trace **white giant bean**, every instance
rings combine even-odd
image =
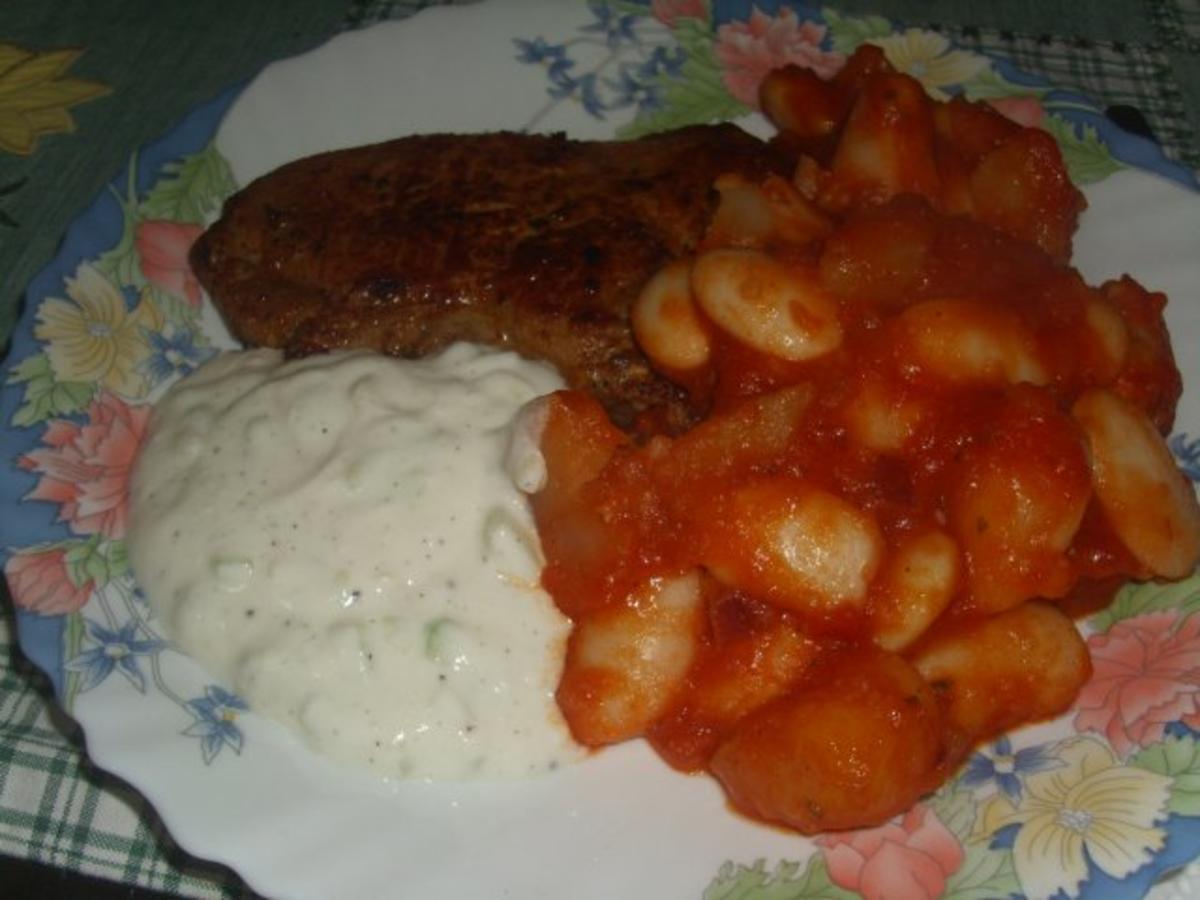
[[[632,327],[636,341],[651,361],[668,370],[687,371],[700,368],[708,362],[711,354],[709,336],[695,308],[690,283],[691,260],[678,259],[669,263],[653,276],[643,288],[631,312]]]
[[[697,653],[699,624],[703,609],[700,576],[694,571],[674,578],[655,578],[618,609],[604,609],[577,622],[569,647],[563,678],[559,690],[559,702],[575,736],[588,745],[611,743],[637,736],[662,713],[680,686]]]
[[[943,532],[931,530],[917,533],[904,539],[885,563],[879,579],[878,593],[872,611],[873,631],[876,644],[886,650],[898,652],[915,642],[948,606],[958,586],[960,571],[959,549],[955,541]]]
[[[846,422],[850,436],[863,447],[882,453],[895,453],[901,451],[907,442],[917,431],[926,412],[926,406],[918,399],[906,396],[893,384],[889,384],[880,379],[867,379],[858,387],[853,398],[845,407]]]
[[[916,368],[955,383],[1012,384],[1024,382],[1039,385],[1049,382],[1048,374],[1038,355],[1034,338],[1016,315],[1007,310],[973,300],[955,299],[937,299],[920,302],[906,310],[898,319],[902,343],[908,352],[906,357]]]
[[[1105,365],[1103,375],[1111,379],[1118,375],[1125,363],[1128,353],[1129,337],[1128,330],[1119,313],[1109,303],[1099,299],[1093,299],[1088,302],[1085,312],[1085,321],[1103,352]]]
[[[778,243],[794,245],[803,244],[828,234],[833,228],[828,217],[802,196],[792,183],[777,176],[771,176],[761,185],[735,173],[726,173],[714,182],[721,197],[706,238],[707,246],[763,247]]]
[[[1139,561],[1159,577],[1180,578],[1192,572],[1200,555],[1200,509],[1193,489],[1176,466],[1167,445],[1144,412],[1107,390],[1090,390],[1078,399],[1071,412],[1086,434],[1092,450],[1091,464],[1096,494],[1121,541]]]
[[[692,275],[692,286],[700,307],[717,325],[737,339],[766,354],[791,361],[809,360],[829,353],[841,344],[842,334],[835,301],[819,286],[816,275],[778,261],[765,253],[753,250],[723,249],[704,253],[696,261]]]
[[[883,558],[884,542],[875,518],[832,493],[793,478],[766,478],[739,488],[731,497],[722,526],[726,535],[710,549],[706,564],[720,581],[798,611],[823,615],[839,609],[859,609],[864,606],[870,584]]]

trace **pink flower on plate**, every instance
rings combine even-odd
[[[188,255],[192,245],[203,231],[202,226],[159,220],[141,222],[137,228],[135,243],[143,274],[148,281],[172,295],[185,300],[193,307],[199,307],[201,303],[201,288],[189,265]]]
[[[796,64],[811,69],[824,79],[837,72],[845,62],[844,54],[823,51],[820,46],[825,37],[826,27],[810,21],[801,22],[793,10],[785,8],[776,16],[769,16],[754,8],[747,22],[730,22],[719,27],[714,51],[724,70],[723,79],[726,87],[735,98],[751,107],[757,107],[759,84],[771,70],[790,64]]]
[[[705,19],[707,14],[704,0],[652,0],[651,7],[652,15],[659,21],[671,27],[679,18],[688,18]]]
[[[65,558],[66,548],[52,546],[47,548],[31,548],[14,553],[5,564],[4,571],[14,603],[19,608],[49,616],[60,615],[75,612],[87,602],[94,585],[90,579],[81,585],[76,585],[70,576]]]
[[[823,836],[815,841],[822,850],[831,880],[840,887],[857,892],[868,900],[931,900],[943,894],[947,880],[963,863],[964,853],[960,842],[929,808],[919,805],[911,809],[900,819],[876,828]]]
[[[88,420],[82,424],[66,420],[51,420],[41,437],[44,446],[31,451],[18,459],[19,466],[41,476],[37,484],[23,499],[48,501],[59,505],[58,521],[66,522],[73,533],[82,535],[99,534],[111,539],[123,537],[127,526],[127,489],[130,472],[150,414],[150,406],[129,406],[111,393],[101,392],[88,408]]]
[[[1041,102],[1035,95],[1004,97],[987,100],[988,104],[1007,118],[1025,127],[1038,127],[1044,117],[1044,112]]]
[[[1093,663],[1093,676],[1080,693],[1074,725],[1078,731],[1093,731],[1103,734],[1117,753],[1123,756],[1135,748],[1162,740],[1167,724],[1179,721],[1192,728],[1200,728],[1200,616],[1183,617],[1178,610],[1166,610],[1137,616],[1117,623],[1106,633],[1093,635],[1087,640]]]

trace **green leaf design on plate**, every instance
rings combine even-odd
[[[1123,164],[1114,158],[1093,127],[1084,125],[1077,131],[1075,126],[1059,116],[1051,114],[1042,119],[1042,127],[1054,137],[1059,145],[1072,180],[1080,185],[1099,181],[1124,168]]]
[[[163,166],[162,174],[141,205],[139,212],[143,219],[156,219],[197,224],[203,224],[208,214],[217,210],[226,197],[234,191],[236,186],[227,162],[210,142],[204,150]]]
[[[98,588],[107,584],[109,580],[107,560],[101,552],[92,552],[82,559],[82,568],[87,577],[95,583]]]
[[[16,427],[28,427],[56,416],[70,415],[82,411],[95,395],[97,387],[94,383],[57,381],[47,355],[42,353],[24,359],[9,372],[8,384],[24,384],[23,402],[12,417],[11,424]]]
[[[934,797],[927,801],[926,805],[935,813],[937,817],[951,832],[964,839],[971,833],[976,817],[977,803],[973,793],[953,782],[949,782],[937,791]]]
[[[964,859],[960,867],[947,879],[944,896],[949,900],[994,900],[1022,894],[1022,888],[1016,872],[1011,850],[992,849],[983,842],[964,845]]]
[[[74,586],[81,587],[92,581],[95,588],[102,588],[128,573],[128,559],[124,540],[103,541],[98,533],[87,539],[61,542],[58,546],[65,550],[64,561],[68,576]]]
[[[828,26],[833,50],[849,54],[861,44],[873,39],[887,36],[893,33],[892,23],[884,17],[876,15],[861,17],[844,16],[829,8],[824,8],[820,13]]]
[[[63,558],[69,578],[74,586],[80,587],[91,581],[98,587],[107,583],[107,569],[98,551],[100,535],[95,533],[90,539],[62,543],[66,551]]]
[[[737,118],[750,112],[749,108],[729,94],[722,79],[722,70],[713,52],[713,34],[709,24],[701,19],[684,18],[677,21],[672,32],[687,55],[677,78],[662,73],[655,77],[664,103],[660,109],[640,117],[619,129],[618,136],[626,139],[687,126]]]
[[[191,306],[187,301],[151,284],[146,287],[155,306],[161,314],[164,321],[177,327],[190,331],[197,346],[209,346],[211,342],[198,324],[201,314],[200,308]]]
[[[109,580],[116,580],[128,574],[129,570],[128,558],[125,541],[121,539],[109,541],[102,549],[106,572]]]
[[[832,884],[823,856],[816,852],[802,871],[798,862],[782,861],[769,873],[762,858],[749,867],[726,860],[703,894],[703,900],[853,900],[860,895]]]
[[[1195,738],[1189,737],[1168,737],[1161,742],[1142,749],[1131,758],[1130,763],[1135,766],[1173,779],[1168,809],[1173,813],[1186,816],[1200,816],[1200,749]]]
[[[115,246],[101,254],[94,262],[95,267],[118,286],[130,286],[139,290],[147,284],[141,270],[135,248],[136,229],[140,219],[136,186],[137,152],[131,155],[127,171],[125,189],[123,195],[110,185],[109,189],[122,210],[122,235]]]
[[[101,254],[95,262],[96,267],[119,285],[141,290],[147,283],[141,269],[136,249],[137,228],[143,221],[160,220],[202,225],[210,213],[218,210],[224,199],[237,189],[228,164],[211,143],[205,149],[176,161],[167,163],[145,199],[139,200],[136,188],[137,154],[131,156],[124,193],[109,187],[122,210],[123,225],[121,238],[114,247]]]
[[[952,782],[942,787],[927,804],[937,817],[963,844],[964,858],[962,864],[947,880],[944,896],[956,900],[993,900],[1021,892],[1010,851],[1006,849],[993,849],[985,843],[967,841],[976,821],[978,804],[972,792]]]
[[[1018,84],[1007,79],[990,65],[979,71],[976,75],[962,84],[964,96],[972,101],[1021,96],[1043,97],[1051,90],[1048,88]]]
[[[65,617],[65,626],[63,636],[63,660],[70,660],[78,656],[82,649],[83,639],[85,630],[82,613],[76,612]],[[63,704],[67,712],[73,712],[73,705],[82,681],[83,673],[66,669],[65,676]]]
[[[640,18],[644,18],[651,14],[647,2],[638,2],[638,0],[608,0],[608,6],[615,12]],[[708,0],[704,0],[705,15],[707,19],[711,14],[709,8],[710,4]]]
[[[1091,618],[1090,623],[1095,630],[1103,632],[1108,630],[1119,621],[1148,613],[1166,610],[1179,610],[1185,616],[1200,610],[1200,575],[1195,574],[1183,581],[1163,584],[1153,582],[1128,584],[1119,590],[1114,600],[1109,607]]]

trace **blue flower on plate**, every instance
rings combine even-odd
[[[590,114],[599,117],[604,106],[596,91],[596,76],[592,73],[577,79],[571,72],[577,63],[567,55],[565,45],[548,43],[539,37],[531,41],[520,39],[514,41],[518,49],[517,61],[533,64],[540,64],[545,67],[550,84],[547,91],[550,96],[559,99],[578,97],[584,107]]]
[[[100,684],[115,669],[128,679],[140,693],[145,693],[146,681],[138,663],[138,658],[152,655],[166,648],[168,643],[160,639],[140,639],[136,636],[141,623],[133,619],[114,631],[93,621],[84,619],[85,634],[97,644],[64,663],[66,670],[82,674],[81,692],[89,690]]]
[[[675,53],[659,45],[647,59],[636,64],[622,64],[615,79],[606,79],[605,84],[613,92],[607,104],[610,110],[636,105],[639,113],[659,108],[664,104],[658,75],[678,76],[687,55],[677,47]]]
[[[1169,447],[1179,461],[1181,468],[1191,481],[1200,481],[1200,438],[1190,440],[1186,432],[1172,435],[1169,441]]]
[[[566,78],[547,89],[550,96],[559,99],[570,97],[577,99],[588,114],[600,119],[604,118],[605,103],[599,94],[597,77],[595,73],[589,73],[580,78]]]
[[[687,52],[681,47],[668,48],[661,45],[654,48],[650,56],[641,66],[641,74],[645,77],[651,77],[663,74],[673,77],[681,77],[683,65],[687,60]]]
[[[139,364],[139,370],[156,385],[175,376],[184,376],[193,371],[213,351],[197,346],[191,330],[169,326],[161,332],[142,329],[151,353]]]
[[[575,65],[574,61],[564,56],[553,60],[547,66],[547,74],[552,86],[547,91],[553,96],[570,96],[581,82],[571,72]]]
[[[609,109],[618,109],[634,105],[641,111],[659,107],[662,101],[655,83],[640,77],[640,66],[623,65],[616,79],[605,79],[605,84],[613,91],[608,102]]]
[[[593,0],[587,4],[596,21],[580,27],[583,33],[603,34],[608,47],[615,47],[624,42],[637,43],[637,38],[633,30],[639,16],[627,14],[623,15],[616,13],[611,6],[601,0]]]
[[[549,65],[565,59],[566,55],[565,45],[559,44],[550,44],[540,37],[531,40],[513,39],[518,49],[517,61],[534,65],[544,63]]]
[[[975,753],[966,765],[960,782],[965,786],[975,788],[992,782],[1014,803],[1018,802],[1022,793],[1021,776],[1060,767],[1065,764],[1042,745],[1025,748],[1013,754],[1010,739],[1006,735],[993,743],[991,754]]]
[[[228,746],[236,753],[240,754],[245,738],[236,723],[238,714],[248,709],[246,702],[236,695],[216,685],[210,685],[205,688],[204,696],[187,700],[186,707],[195,720],[182,734],[200,738],[202,755],[206,765],[211,763],[224,746]]]

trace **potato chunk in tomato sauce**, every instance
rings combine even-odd
[[[772,73],[763,85],[763,107],[799,157],[792,182],[718,181],[718,208],[705,242],[648,284],[633,312],[635,336],[652,363],[710,413],[683,435],[618,431],[594,399],[574,391],[550,396],[531,410],[546,470],[528,484],[546,557],[542,581],[575,625],[557,699],[577,740],[594,747],[643,735],[674,768],[713,773],[738,811],[807,833],[874,825],[902,811],[951,775],[977,742],[1067,709],[1091,671],[1085,647],[1067,613],[1112,591],[1122,580],[1190,574],[1200,555],[1200,506],[1164,443],[1182,387],[1162,318],[1165,298],[1126,278],[1093,288],[1068,266],[1074,223],[1084,204],[1048,134],[1019,127],[982,104],[934,102],[868,48],[829,83],[795,67]]]

